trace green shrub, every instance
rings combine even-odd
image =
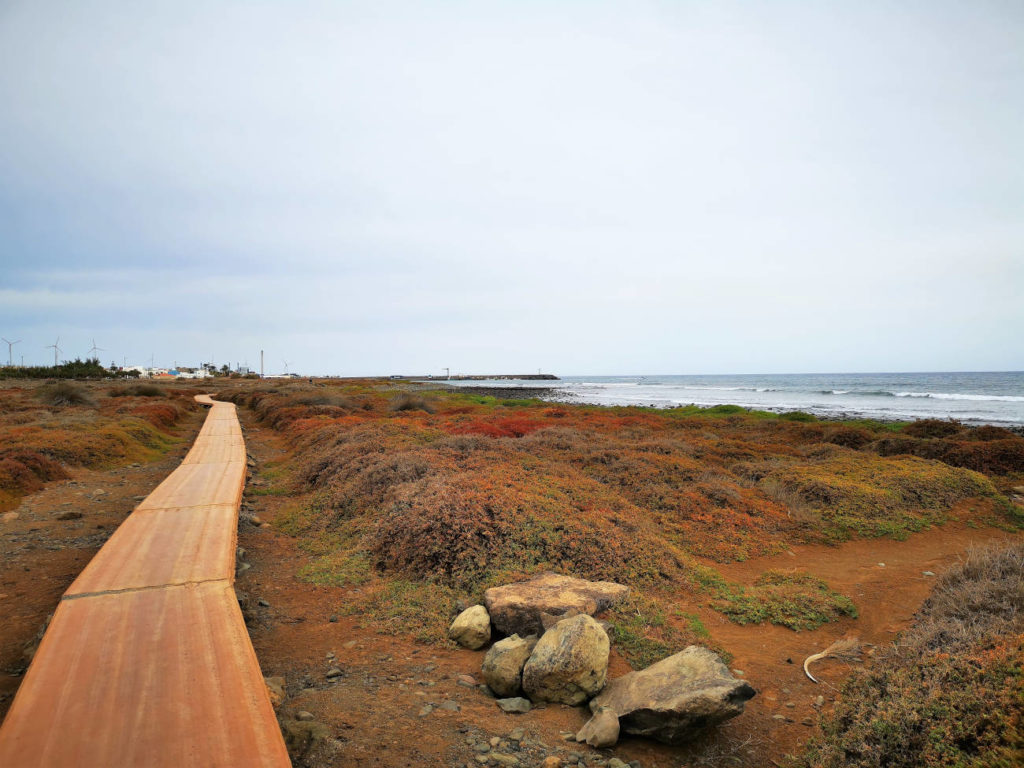
[[[80,387],[65,381],[59,381],[42,387],[37,392],[37,398],[45,404],[56,407],[64,406],[93,405],[92,401],[84,389]]]

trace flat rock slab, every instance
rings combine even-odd
[[[505,635],[519,634],[524,637],[531,634],[542,635],[545,630],[545,614],[550,625],[552,617],[566,617],[578,614],[594,615],[629,597],[629,587],[612,582],[593,582],[552,573],[544,573],[528,581],[488,589],[484,595],[484,603],[496,628]]]
[[[692,646],[641,671],[629,673],[610,682],[600,694],[589,703],[594,713],[606,706],[618,714],[621,730],[625,733],[649,737],[669,744],[679,744],[690,740],[707,728],[741,714],[745,703],[757,693],[747,682],[736,679],[718,656],[706,648]]]

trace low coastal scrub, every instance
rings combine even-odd
[[[274,481],[297,498],[276,521],[277,528],[297,538],[312,558],[301,577],[321,583],[363,585],[382,605],[393,599],[378,585],[399,581],[449,591],[453,600],[478,600],[485,588],[548,570],[625,583],[653,593],[664,587],[692,584],[692,601],[707,603],[737,622],[768,621],[801,630],[856,613],[852,603],[810,575],[765,574],[755,585],[729,585],[720,593],[699,582],[702,569],[715,574],[712,564],[781,552],[794,542],[833,543],[856,537],[907,537],[911,532],[942,523],[956,506],[963,515],[999,515],[1011,508],[988,475],[911,455],[881,455],[877,447],[904,427],[873,422],[829,423],[801,415],[786,417],[732,407],[653,409],[557,405],[446,391],[398,391],[383,381],[358,381],[341,385],[235,386],[218,395],[247,407],[290,441],[296,459],[287,480]],[[635,660],[647,660],[674,646],[671,629],[685,635],[686,624],[664,600],[659,612],[640,614],[667,617],[664,630],[620,617],[618,632]],[[968,440],[976,446],[1000,442],[996,440]],[[437,623],[435,637],[443,637],[443,622]]]
[[[835,711],[823,721],[823,734],[812,741],[806,753],[792,764],[794,768],[933,768],[945,767],[1002,768],[1024,764],[1024,729],[1020,720],[1024,707],[1024,544],[974,551],[963,565],[943,575],[916,616],[913,626],[901,635],[896,644],[877,653],[869,668],[855,672],[845,685]]]
[[[693,577],[697,584],[712,597],[711,606],[739,624],[770,623],[798,631],[816,629],[824,624],[846,617],[857,618],[858,612],[851,599],[830,589],[824,581],[806,573],[789,573],[776,570],[765,571],[750,587],[728,583],[710,568],[696,568]]]
[[[156,404],[148,396],[126,395],[115,398],[106,397],[111,392],[103,385],[61,381],[40,386],[15,386],[0,390],[0,512],[15,506],[22,496],[39,490],[45,482],[68,478],[68,470],[75,467],[101,468],[154,459],[179,441],[172,429],[186,411],[198,408],[191,401],[191,395],[181,392]]]

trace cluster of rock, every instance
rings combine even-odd
[[[491,641],[493,627],[506,637],[494,643],[486,652],[482,666],[483,678],[505,712],[516,713],[529,711],[532,702],[554,702],[577,706],[588,702],[593,716],[576,735],[577,740],[599,748],[615,745],[621,731],[675,744],[689,740],[702,730],[738,715],[755,692],[749,684],[734,677],[719,657],[708,649],[692,646],[643,670],[607,681],[610,642],[605,628],[594,616],[628,597],[628,587],[610,582],[591,582],[548,573],[527,581],[486,590],[484,604],[468,608],[453,621],[448,635],[462,646],[479,651]]]

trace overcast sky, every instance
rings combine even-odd
[[[265,348],[268,369],[343,374],[537,371],[567,374],[958,370],[1024,369],[1024,4],[1012,2],[464,2],[0,2],[0,336],[24,341],[13,349],[29,363],[53,362],[48,345],[59,335],[65,358],[84,355],[96,339],[105,362],[257,362]]]

